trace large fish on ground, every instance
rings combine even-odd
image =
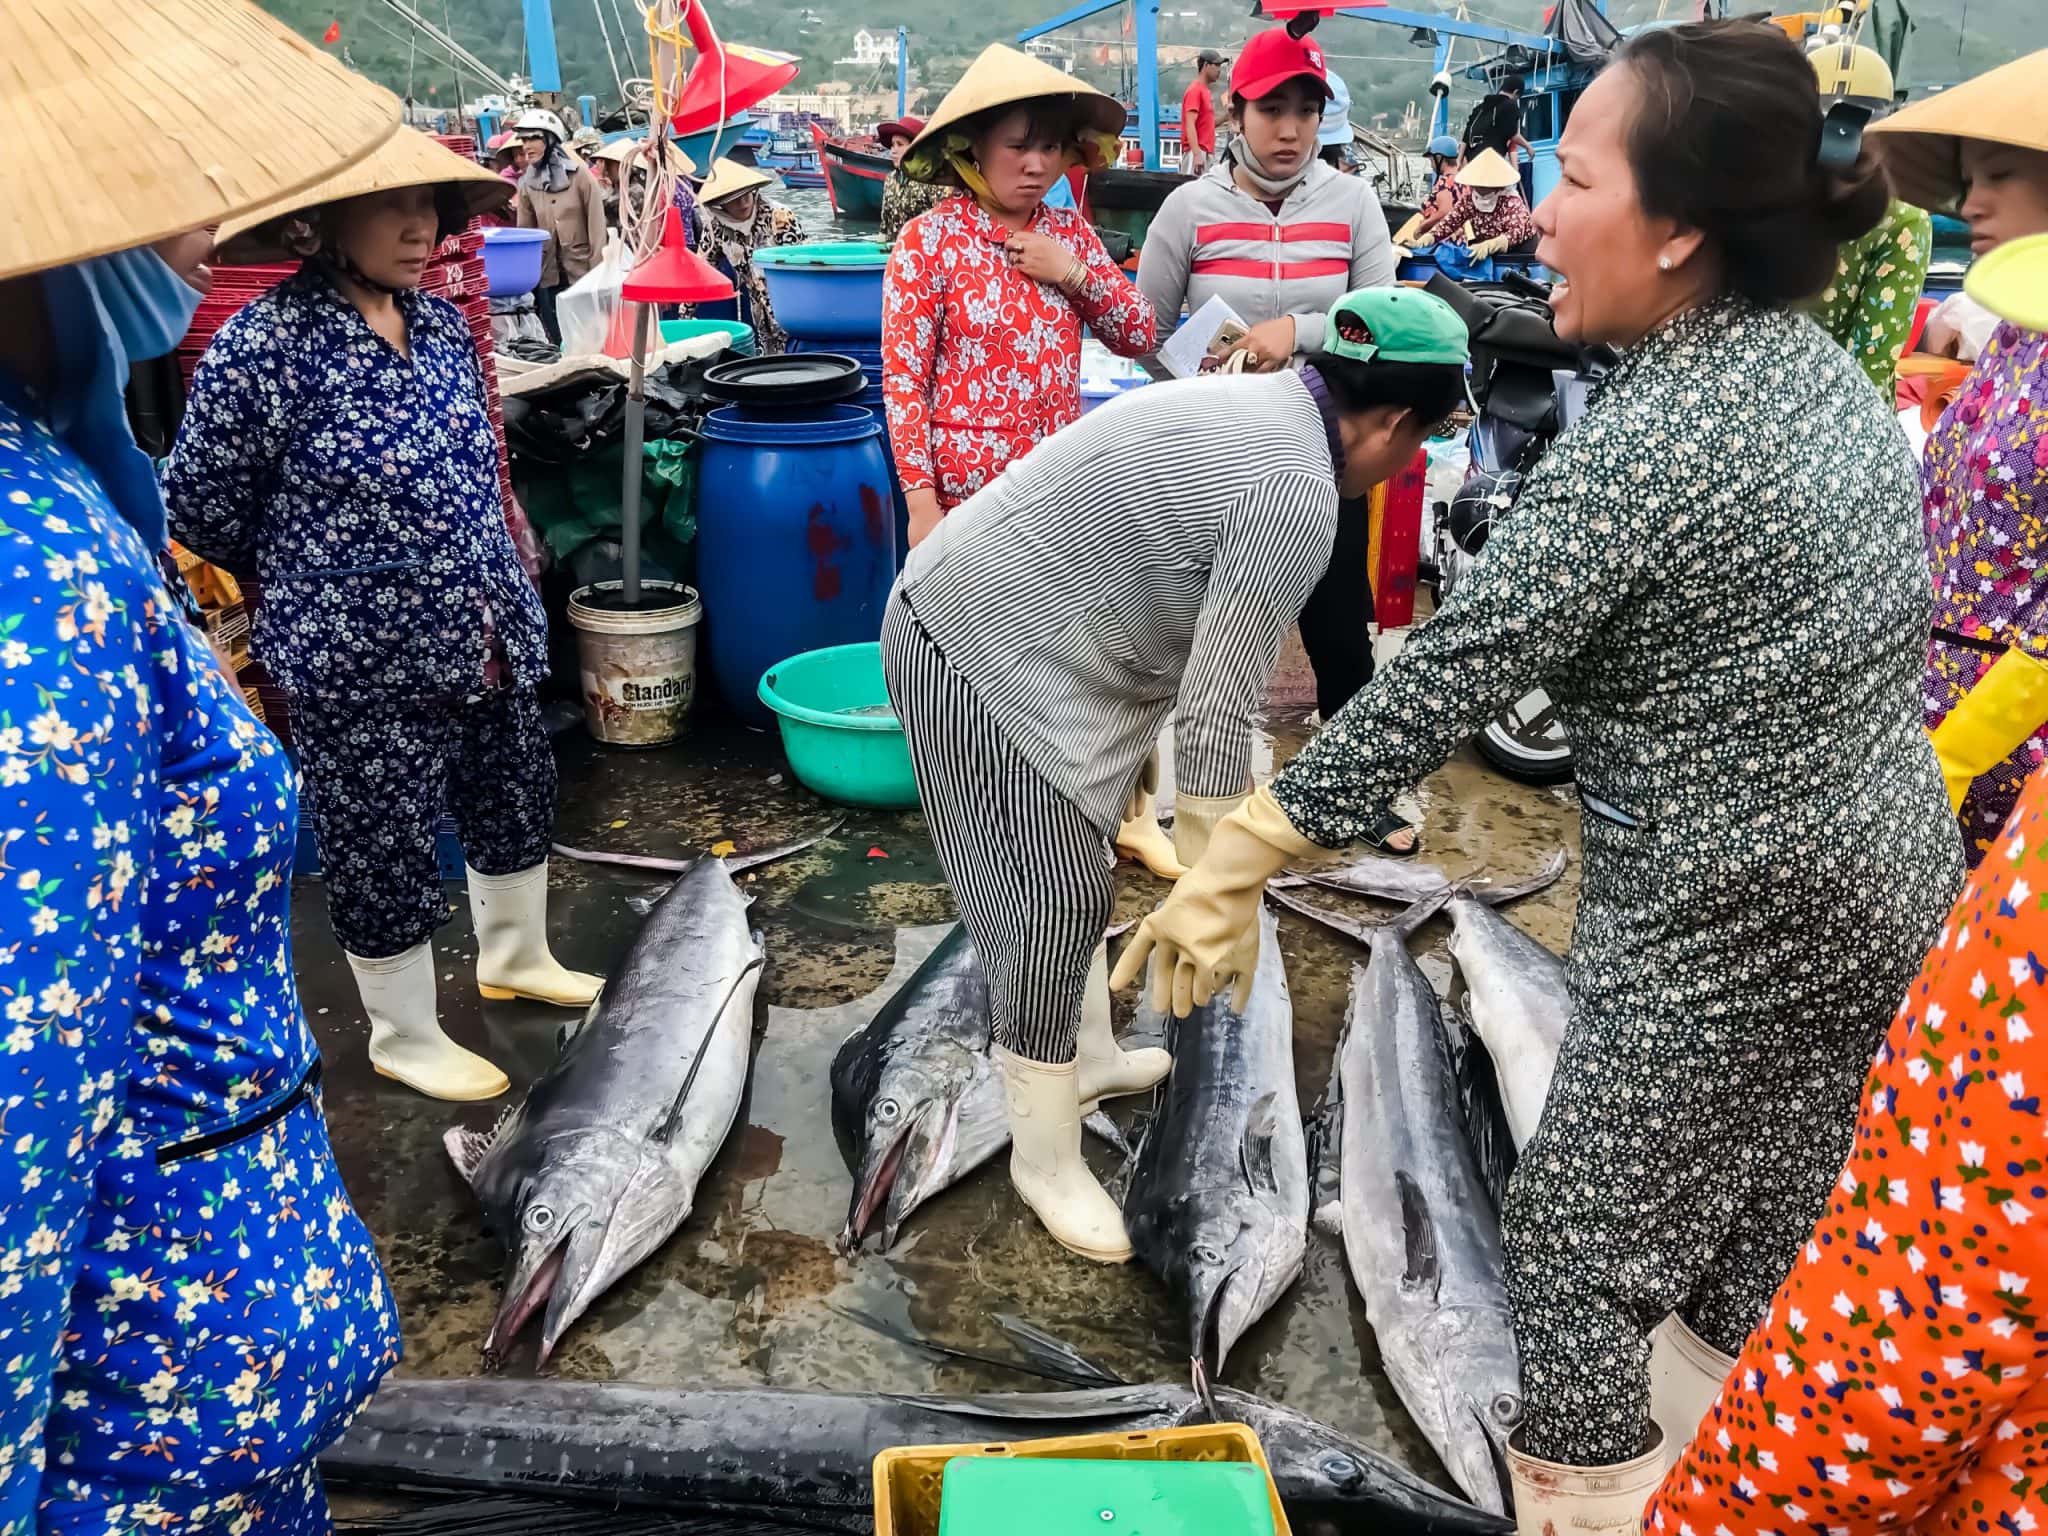
[[[1570,1013],[1563,959],[1495,912],[1494,907],[1548,884],[1564,866],[1562,850],[1539,875],[1526,882],[1496,890],[1460,891],[1448,904],[1454,931],[1451,948],[1468,990],[1471,1022],[1492,1060],[1516,1151],[1523,1149],[1538,1127]]]
[[[699,1181],[730,1130],[743,1094],[751,1052],[753,999],[764,962],[764,947],[748,922],[748,902],[721,859],[709,856],[691,864],[653,908],[625,958],[547,1073],[487,1133],[452,1127],[443,1138],[449,1156],[474,1189],[510,1260],[501,1303],[483,1347],[487,1364],[496,1361],[534,1312],[545,1309],[539,1355],[543,1364],[569,1326],[611,1285],[668,1239],[690,1213]]]
[[[902,1223],[919,1205],[981,1165],[1010,1143],[1004,1088],[990,1049],[990,1010],[986,974],[964,925],[956,925],[867,1026],[847,1039],[833,1058],[831,1074],[833,1126],[855,1181],[841,1247],[857,1247],[880,1219],[884,1248],[893,1246]]]
[[[1409,905],[1447,888],[1452,882],[1440,866],[1372,855],[1355,855],[1340,863],[1324,865],[1306,871],[1289,871],[1269,881],[1269,887],[1286,889],[1312,885]]]
[[[320,1462],[331,1481],[400,1488],[543,1493],[610,1506],[657,1507],[681,1513],[758,1516],[854,1536],[873,1530],[872,1458],[883,1448],[914,1444],[1015,1441],[1098,1432],[1139,1432],[1209,1421],[1202,1400],[1184,1384],[959,1397],[760,1390],[680,1390],[630,1384],[552,1380],[390,1378]],[[1245,1422],[1258,1434],[1297,1536],[1366,1531],[1393,1536],[1506,1536],[1512,1525],[1445,1494],[1351,1438],[1305,1415],[1259,1397],[1218,1389],[1215,1406],[1223,1419]]]
[[[1341,1077],[1340,1220],[1348,1266],[1366,1307],[1387,1375],[1413,1419],[1469,1498],[1485,1509],[1502,1513],[1512,1499],[1505,1463],[1505,1441],[1520,1420],[1519,1363],[1506,1299],[1500,1229],[1466,1139],[1436,994],[1406,948],[1406,938],[1443,903],[1439,894],[1373,932],[1370,962],[1354,969],[1338,1070]]]
[[[1166,1021],[1174,1065],[1141,1139],[1122,1206],[1135,1253],[1168,1287],[1188,1318],[1191,1367],[1197,1384],[1217,1378],[1232,1346],[1300,1275],[1305,1255],[1309,1204],[1308,1169],[1294,1074],[1292,1009],[1274,917],[1261,909],[1261,952],[1248,1005],[1240,1015],[1225,992],[1184,1020]],[[1147,988],[1139,1030],[1157,1017]]]

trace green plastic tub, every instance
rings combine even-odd
[[[830,647],[798,654],[768,669],[757,686],[760,699],[777,717],[786,756],[799,781],[826,799],[857,806],[899,810],[916,808],[918,797],[905,735],[890,705],[877,642]]]
[[[662,344],[671,344],[719,331],[728,334],[730,349],[741,356],[755,355],[756,345],[753,329],[749,324],[735,320],[689,319],[661,321],[659,327]]]

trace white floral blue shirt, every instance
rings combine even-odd
[[[0,1043],[0,1532],[197,1529],[200,1504],[228,1522],[335,1435],[397,1357],[396,1315],[372,1243],[337,1177],[310,1072],[319,1059],[295,992],[290,945],[290,874],[298,824],[295,776],[281,747],[216,670],[204,641],[179,618],[151,555],[75,457],[0,379]]]
[[[443,299],[408,291],[397,296],[408,326],[409,360],[378,335],[323,275],[308,269],[242,308],[214,337],[197,371],[182,428],[163,477],[174,538],[197,554],[235,570],[254,562],[262,587],[251,647],[281,687],[292,693],[387,699],[460,697],[484,690],[488,656],[502,654],[506,684],[529,685],[546,674],[545,617],[506,528],[485,382],[476,347],[460,311]]]

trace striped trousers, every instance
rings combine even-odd
[[[994,1043],[1034,1062],[1073,1062],[1088,966],[1110,916],[1114,897],[1107,841],[1097,828],[1016,750],[965,679],[950,666],[898,594],[892,597],[882,629],[883,660],[893,705],[905,728],[924,816],[958,907],[987,969]]]

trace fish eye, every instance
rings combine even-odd
[[[1321,1472],[1335,1487],[1346,1490],[1354,1488],[1363,1481],[1361,1469],[1354,1459],[1340,1452],[1330,1452],[1322,1458],[1318,1465]]]
[[[891,1125],[901,1118],[902,1112],[900,1104],[895,1099],[885,1098],[878,1101],[875,1106],[875,1115],[878,1122],[884,1125]]]
[[[1198,1245],[1193,1249],[1196,1259],[1206,1265],[1220,1265],[1223,1261],[1223,1256],[1216,1248],[1206,1245]]]
[[[524,1217],[524,1225],[529,1232],[543,1233],[551,1229],[555,1221],[555,1213],[552,1208],[544,1204],[538,1204],[528,1208]]]
[[[1511,1393],[1500,1393],[1494,1397],[1490,1406],[1491,1414],[1496,1423],[1504,1427],[1511,1428],[1519,1424],[1522,1417],[1522,1405],[1518,1396]]]

